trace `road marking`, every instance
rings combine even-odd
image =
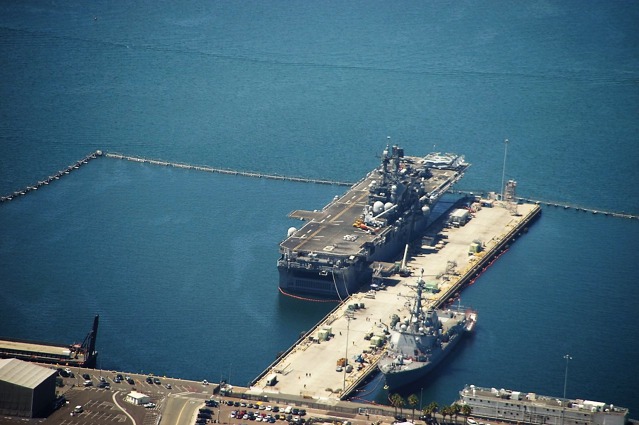
[[[185,403],[180,411],[180,412],[177,419],[177,423],[178,423],[182,422],[180,420],[182,415],[185,408],[188,404],[194,404],[194,402],[193,401],[189,401],[189,403]]]
[[[116,406],[122,410],[131,420],[132,421],[133,425],[137,425],[135,419],[117,402],[116,397],[116,396],[119,392],[120,391],[116,391],[113,395],[112,398]]]

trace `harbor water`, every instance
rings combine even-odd
[[[498,191],[503,178],[516,180],[520,196],[597,209],[639,214],[639,147],[639,56],[639,4],[561,1],[501,2],[217,2],[195,0],[181,3],[143,1],[133,4],[101,2],[0,1],[0,195],[4,196],[43,180],[98,149],[191,164],[340,181],[356,181],[377,165],[388,136],[411,156],[436,151],[463,153],[472,165],[457,188],[474,191]],[[308,303],[282,296],[277,289],[278,244],[289,227],[302,224],[286,217],[294,209],[319,209],[346,188],[216,174],[101,157],[26,195],[0,205],[0,336],[64,343],[81,342],[99,313],[98,363],[101,368],[246,385],[333,307],[333,303]],[[639,221],[546,206],[540,219],[462,295],[462,302],[480,312],[475,334],[463,342],[438,371],[404,392],[419,394],[424,402],[452,403],[465,384],[528,391],[547,395],[566,396],[601,401],[630,408],[632,417],[639,415],[638,378],[639,329],[634,320],[639,290],[634,266],[639,262]],[[357,398],[385,403],[384,384],[374,380]]]

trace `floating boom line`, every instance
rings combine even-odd
[[[44,186],[48,185],[78,169],[92,160],[102,157],[155,165],[222,174],[285,181],[352,187],[355,182],[351,182],[280,175],[248,171],[235,170],[224,168],[167,161],[109,152],[103,153],[100,149],[87,155],[81,159],[47,178],[25,188],[4,196],[0,196],[0,203],[7,202],[35,191]],[[515,199],[521,201],[568,209],[627,219],[639,219],[639,215],[621,212],[608,211],[582,207],[565,203],[519,197]],[[452,193],[473,194],[482,194],[482,191],[451,190],[445,187],[445,191]]]

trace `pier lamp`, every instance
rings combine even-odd
[[[504,197],[504,184],[506,167],[506,163],[507,153],[509,141],[510,140],[506,139],[504,141],[504,155],[502,172],[501,193],[501,200],[503,203]]]
[[[565,373],[564,387],[563,396],[564,400],[566,397],[567,378],[568,374],[568,364],[569,360],[572,360],[572,357],[568,354],[567,354],[562,357],[566,360]]]
[[[344,366],[343,375],[343,388],[342,392],[344,393],[345,392],[346,370],[349,363],[348,358],[348,347],[349,337],[350,321],[352,316],[347,311],[345,315],[347,319],[347,328],[346,341],[345,356],[346,362]]]

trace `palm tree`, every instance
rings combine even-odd
[[[403,407],[405,406],[406,402],[406,400],[398,394],[398,406],[400,409],[400,415],[403,416]]]
[[[451,415],[454,415],[455,419],[456,424],[457,422],[457,417],[461,412],[461,405],[457,404],[459,403],[455,403],[450,406],[451,410]]]
[[[436,414],[439,410],[439,406],[437,402],[433,401],[424,409],[424,414],[425,414],[429,417],[431,417]]]
[[[471,414],[472,412],[472,408],[469,406],[465,404],[461,407],[461,413],[464,417],[468,418]]]
[[[442,416],[444,424],[446,422],[445,417],[451,415],[451,410],[449,406],[443,406],[439,411]]]
[[[400,408],[404,406],[404,399],[397,393],[393,393],[395,394],[390,395],[389,399],[391,404],[395,409],[395,416],[397,416],[397,410],[398,406]]]
[[[415,407],[419,402],[419,397],[415,394],[411,394],[408,398],[407,400],[408,404],[412,409],[412,419],[414,423],[414,419],[415,415],[414,416],[415,411]]]

